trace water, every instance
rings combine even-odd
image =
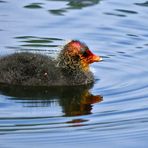
[[[24,88],[1,86],[0,97],[0,148],[21,148],[60,147],[67,148],[76,147],[80,147],[127,148],[146,148],[148,143],[148,78],[148,64],[147,60],[148,38],[148,2],[143,0],[132,0],[128,1],[110,0],[70,0],[27,0],[23,1],[15,0],[0,0],[0,54],[3,55],[9,54],[14,52],[29,51],[52,55],[57,53],[59,49],[58,46],[63,44],[67,39],[79,39],[85,42],[95,54],[103,56],[104,61],[100,63],[96,63],[91,66],[95,76],[96,82],[94,86],[71,88]]]

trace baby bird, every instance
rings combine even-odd
[[[16,53],[3,57],[0,58],[0,83],[5,84],[15,85],[32,86],[64,86],[85,85],[90,84],[94,82],[94,78],[92,73],[89,68],[89,65],[94,62],[98,62],[102,60],[103,59],[99,56],[94,55],[89,49],[86,44],[83,43],[77,40],[72,40],[64,46],[63,47],[63,48],[56,59],[51,58],[48,56],[36,53],[25,52],[17,53]]]

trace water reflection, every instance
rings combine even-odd
[[[119,9],[115,9],[116,11],[129,14],[137,14],[138,12],[130,10]]]
[[[66,10],[73,9],[81,9],[85,7],[92,6],[97,4],[102,0],[80,0],[82,1],[78,0],[69,0],[71,1],[67,0],[53,0],[55,1],[51,0],[47,0],[49,1],[58,2],[66,2],[66,6],[62,8],[58,9],[53,9],[47,10],[51,13],[57,15],[64,15],[62,14],[68,11]],[[24,6],[24,8],[34,9],[38,9],[43,7],[44,5],[44,3],[31,3],[29,4]]]
[[[26,52],[42,52],[40,53],[45,54],[51,56],[56,56],[58,53],[59,49],[59,45],[63,44],[63,39],[51,37],[34,36],[17,36],[13,38],[20,44],[16,46],[7,46],[7,48],[11,49],[15,49],[14,50],[19,52],[21,51]]]
[[[95,95],[91,94],[89,90],[91,87],[92,86],[88,86],[68,87],[53,87],[49,88],[45,87],[33,87],[13,86],[3,85],[1,83],[0,88],[0,92],[5,95],[8,96],[12,96],[8,99],[10,99],[16,102],[17,103],[22,103],[23,105],[23,107],[49,107],[54,104],[55,100],[62,108],[62,110],[66,117],[67,116],[71,116],[82,115],[91,114],[92,106],[92,104],[99,102],[101,102],[103,98],[99,95]]]
[[[35,9],[42,8],[43,3],[32,3],[23,7],[26,8]]]
[[[39,48],[43,47],[41,48],[48,47],[57,47],[58,45],[57,43],[57,46],[55,42],[59,41],[62,41],[62,39],[58,38],[42,37],[36,36],[18,36],[14,38],[17,40],[19,40],[17,41],[21,43],[20,45],[22,50],[23,49],[29,47],[29,49],[35,47],[35,48]],[[54,44],[51,43],[53,43],[54,41]]]
[[[119,14],[112,12],[104,12],[105,15],[111,15],[121,17],[125,17],[127,16],[123,14]]]
[[[1,0],[0,1],[0,3],[5,3],[7,1]]]
[[[135,3],[135,4],[140,6],[144,6],[148,7],[148,1],[141,3]]]
[[[64,12],[67,12],[67,10],[72,9],[81,9],[85,7],[92,6],[97,4],[101,1],[99,0],[80,0],[82,1],[78,0],[70,0],[72,1],[66,0],[56,0],[59,1],[64,1],[68,2],[67,5],[67,7],[59,9],[57,9],[49,10],[50,13],[57,15],[63,15]]]
[[[105,15],[111,15],[121,17],[126,17],[130,15],[131,14],[138,14],[138,12],[136,11],[130,10],[120,9],[116,9],[112,12],[104,12]]]

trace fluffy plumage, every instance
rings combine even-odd
[[[93,75],[90,71],[89,68],[89,64],[93,63],[94,62],[100,61],[102,59],[100,57],[93,54],[91,52],[87,46],[79,41],[75,40],[72,40],[72,41],[68,43],[64,46],[56,60],[53,59],[45,55],[43,55],[35,53],[24,52],[20,53],[16,53],[0,58],[0,83],[17,85],[38,86],[52,86],[73,85],[84,85],[88,84],[93,83],[94,79]]]

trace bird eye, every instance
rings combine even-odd
[[[82,46],[80,50],[82,54],[83,53],[85,52],[85,48],[83,47]]]
[[[81,48],[81,53],[83,57],[85,57],[89,56],[89,51],[88,53],[89,50],[87,46],[85,46]]]
[[[88,55],[88,54],[85,50],[85,53],[84,51],[82,55],[85,57],[89,56]]]

